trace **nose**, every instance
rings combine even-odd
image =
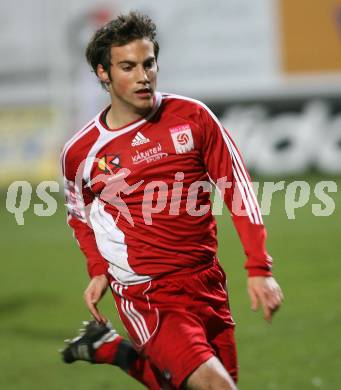
[[[139,71],[138,72],[138,82],[141,83],[149,83],[149,78],[147,70],[142,65],[138,67]]]

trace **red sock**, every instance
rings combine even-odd
[[[108,342],[104,342],[100,347],[96,349],[94,359],[96,364],[97,363],[102,363],[113,364],[115,360],[118,348],[118,347],[121,343],[124,337],[118,336],[112,341]]]
[[[159,390],[163,385],[165,381],[159,371],[150,364],[150,361],[137,353],[128,340],[124,340],[120,335],[112,341],[103,343],[100,347],[96,349],[94,359],[95,363],[102,364],[104,363],[118,366],[128,373],[127,374],[131,376],[152,390]]]
[[[140,356],[131,366],[132,367],[128,370],[128,374],[146,386],[151,390],[157,390],[164,389],[165,380],[157,369],[151,365],[150,361],[144,357]],[[170,389],[172,387],[166,387]]]

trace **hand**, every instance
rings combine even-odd
[[[257,311],[259,307],[259,303],[261,303],[263,309],[264,317],[265,321],[271,322],[272,317],[275,312],[279,309],[284,299],[283,294],[280,287],[274,278],[270,277],[255,276],[248,278],[248,291],[251,301],[251,310]]]
[[[106,275],[99,275],[92,278],[88,286],[84,292],[84,299],[87,306],[90,312],[97,322],[102,323],[106,323],[107,321],[106,317],[101,314],[97,308],[97,305],[105,293],[107,289],[108,285],[108,281]]]

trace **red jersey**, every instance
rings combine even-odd
[[[108,272],[122,284],[142,283],[158,277],[190,273],[195,269],[207,267],[215,258],[217,249],[216,222],[212,212],[210,197],[210,182],[217,185],[230,212],[244,248],[247,258],[245,265],[250,275],[271,275],[271,259],[265,248],[266,233],[257,201],[247,172],[241,157],[229,134],[222,126],[214,114],[201,102],[177,95],[156,93],[153,108],[148,116],[115,130],[109,129],[103,121],[101,112],[66,143],[62,155],[62,162],[68,213],[68,223],[73,229],[79,244],[87,259],[88,270],[91,277]],[[236,211],[233,205],[237,198],[241,206]],[[229,182],[224,187],[221,182]]]

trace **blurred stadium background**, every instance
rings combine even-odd
[[[56,389],[137,389],[142,387],[115,368],[77,364],[70,367],[62,364],[57,351],[66,337],[73,335],[81,320],[89,317],[82,301],[82,292],[87,283],[83,258],[66,225],[62,194],[53,194],[58,200],[57,213],[48,217],[35,216],[33,204],[43,202],[34,196],[25,216],[25,225],[18,226],[14,217],[5,207],[7,189],[14,180],[29,181],[34,189],[43,180],[60,181],[58,155],[65,139],[95,114],[108,100],[88,68],[83,55],[85,45],[94,30],[120,12],[136,9],[147,13],[154,18],[159,27],[160,57],[159,89],[201,99],[211,106],[235,138],[256,181],[285,181],[302,180],[312,183],[310,201],[296,212],[296,219],[287,219],[284,191],[274,194],[270,215],[264,218],[269,231],[268,247],[275,260],[275,272],[285,292],[286,302],[270,327],[262,321],[261,315],[250,312],[242,266],[244,259],[238,239],[227,216],[219,217],[220,233],[220,258],[228,274],[232,307],[237,323],[241,389],[336,389],[341,387],[340,365],[341,353],[340,330],[341,312],[338,300],[340,295],[341,115],[341,0],[335,0],[175,0],[171,2],[126,0],[99,1],[87,0],[14,0],[0,3],[0,181],[1,191],[0,354],[0,388],[8,390]],[[334,213],[326,218],[312,215],[312,204],[319,203],[313,192],[314,185],[321,180],[335,180],[338,191],[331,194],[336,206]],[[124,332],[115,314],[111,298],[107,296],[102,306],[120,332]]]

